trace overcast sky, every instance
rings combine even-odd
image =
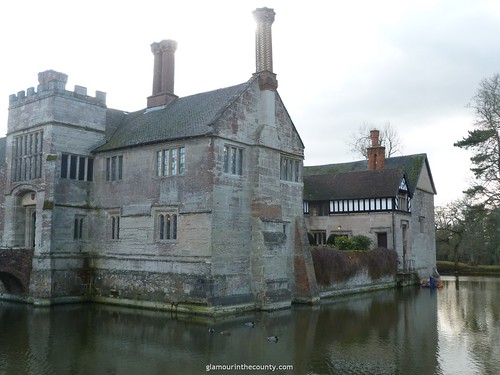
[[[472,127],[473,113],[467,106],[478,87],[480,80],[500,72],[500,0],[421,0],[417,1],[355,0],[344,1],[236,0],[131,1],[91,0],[83,1],[4,1],[0,5],[0,136],[6,133],[8,95],[38,85],[37,73],[51,68],[69,75],[67,90],[73,90],[75,85],[86,86],[93,97],[95,90],[107,92],[107,107],[131,111],[145,108],[147,96],[151,94],[153,57],[149,44],[165,39],[177,40],[175,90],[177,95],[184,96],[245,82],[255,70],[254,29],[252,10],[266,6],[275,10],[276,18],[272,28],[273,36],[274,68],[279,84],[278,90],[305,144],[306,166],[356,160],[349,148],[352,133],[365,124],[381,129],[388,121],[403,140],[403,154],[427,153],[438,192],[436,204],[444,204],[459,197],[467,185],[470,164],[468,152],[453,147],[453,143],[465,136]]]

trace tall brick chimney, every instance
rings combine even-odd
[[[385,148],[379,144],[379,130],[374,129],[370,131],[371,147],[367,147],[368,161],[368,170],[379,170],[384,168],[385,152]]]
[[[272,39],[272,34],[271,27],[275,18],[275,13],[273,9],[267,8],[257,8],[253,13],[255,19],[257,23],[256,32],[256,40],[255,44],[256,50],[256,72],[259,76],[259,82],[261,90],[269,90],[273,91],[277,89],[278,84],[276,79],[276,75],[273,72]]]
[[[177,97],[174,93],[175,54],[177,47],[177,43],[172,40],[162,40],[161,42],[151,44],[151,50],[154,56],[153,82],[152,95],[147,98],[147,107],[149,108],[166,104]]]

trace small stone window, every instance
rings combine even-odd
[[[120,216],[118,215],[112,215],[110,219],[110,230],[111,238],[112,240],[116,240],[120,239]]]
[[[84,219],[85,217],[80,215],[76,215],[78,216],[75,216],[73,228],[74,240],[80,240],[84,238]]]
[[[294,159],[282,156],[280,160],[280,179],[284,181],[299,182],[300,178],[300,167],[301,161],[297,159]]]
[[[124,156],[120,155],[118,156],[114,156],[106,158],[106,181],[115,181],[122,180],[123,178],[123,157]]]
[[[178,219],[177,214],[169,213],[159,213],[157,216],[157,236],[158,240],[177,240],[177,233]]]
[[[327,242],[326,235],[326,231],[312,231],[312,234],[314,238],[314,244],[319,245],[326,245],[326,240]]]
[[[223,169],[224,173],[235,175],[242,175],[243,163],[243,149],[233,146],[225,145],[223,151],[224,155],[223,156]]]
[[[425,233],[425,217],[423,216],[419,216],[419,225],[420,233]]]

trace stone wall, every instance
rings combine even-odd
[[[320,286],[319,294],[321,298],[328,298],[337,296],[357,293],[377,290],[379,289],[394,288],[396,285],[396,275],[387,275],[375,280],[370,277],[367,270],[365,269],[344,282],[337,282],[328,286]]]

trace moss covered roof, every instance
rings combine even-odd
[[[213,125],[230,105],[247,89],[255,78],[251,78],[248,82],[229,87],[175,99],[165,105],[141,110],[129,113],[115,110],[108,110],[107,117],[107,142],[96,149],[95,152],[107,151],[154,143],[205,135],[210,133]]]
[[[359,198],[371,198],[394,197],[397,195],[401,181],[405,175],[403,169],[393,169],[371,170],[309,175],[304,175],[304,200],[316,201],[321,200],[352,199]]]
[[[393,169],[403,171],[407,178],[410,191],[413,194],[417,185],[418,180],[423,169],[426,165],[430,174],[430,169],[426,153],[417,154],[386,158],[384,162],[384,168],[382,171]],[[341,175],[340,177],[347,180],[353,180],[352,183],[357,183],[354,177],[343,176],[354,172],[375,172],[373,171],[368,171],[368,161],[364,160],[351,162],[331,164],[315,166],[308,166],[304,167],[304,192],[309,189],[307,181],[314,181],[307,176],[320,175]],[[430,176],[432,186],[435,192],[434,184],[432,180],[432,176]],[[340,178],[338,176],[335,181],[339,182]],[[371,194],[369,191],[365,191],[364,194]],[[357,191],[361,188],[356,187]],[[365,189],[369,189],[368,185]]]

